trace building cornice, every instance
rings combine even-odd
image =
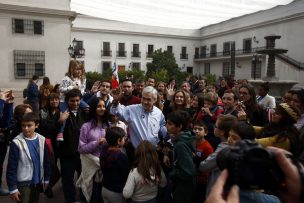
[[[92,32],[101,33],[116,34],[127,35],[144,36],[155,37],[170,38],[181,39],[196,40],[200,40],[201,38],[202,37],[190,36],[186,36],[176,35],[166,34],[142,32],[130,31],[117,30],[103,29],[84,28],[76,27],[72,27],[72,33],[73,31],[86,32]]]
[[[210,38],[219,37],[224,35],[237,33],[239,32],[246,31],[254,29],[261,28],[267,26],[279,24],[304,18],[304,13],[299,13],[287,16],[286,16],[279,18],[274,19],[258,23],[250,25],[237,28],[224,31],[215,33],[213,34],[205,35],[200,37],[201,40],[205,40]],[[201,30],[207,29],[211,26],[209,26],[201,28]],[[226,20],[225,22],[227,22]]]
[[[77,13],[73,11],[63,10],[52,9],[35,7],[22,6],[18,5],[4,4],[0,3],[0,13],[14,13],[18,14],[37,15],[41,15],[46,16],[57,17],[66,18],[72,21],[76,18]]]

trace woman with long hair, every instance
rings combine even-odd
[[[299,113],[291,106],[286,103],[280,103],[276,108],[272,116],[272,122],[268,124],[263,128],[256,127],[257,135],[258,139],[255,140],[264,147],[271,146],[281,148],[287,150],[291,152],[298,157],[300,151],[303,146],[299,146],[299,133],[294,126],[294,124],[300,117]]]
[[[81,155],[82,172],[79,180],[83,180],[77,182],[77,185],[80,185],[84,195],[89,203],[101,202],[101,182],[94,181],[94,177],[98,176],[101,173],[99,163],[99,157],[103,147],[106,143],[105,134],[106,134],[106,130],[109,126],[107,112],[105,105],[105,101],[100,98],[94,98],[90,103],[89,117],[89,121],[83,124],[80,130],[80,133],[78,150]],[[84,181],[89,180],[89,183]],[[91,177],[87,177],[88,174]]]
[[[53,89],[53,84],[52,86],[48,77],[44,77],[43,80],[42,86],[41,84],[39,89],[40,93],[40,109],[43,109],[47,103],[48,97],[52,91]]]
[[[258,105],[255,92],[254,87],[250,86],[247,84],[242,84],[239,89],[240,99],[240,101],[244,104],[245,108],[245,111],[247,119],[252,125],[257,126],[263,126],[268,123],[267,113],[263,108]]]
[[[190,110],[189,105],[188,98],[185,92],[181,90],[178,90],[174,92],[173,96],[168,96],[168,100],[165,101],[163,109],[163,113],[165,117],[171,112],[177,110],[183,110],[189,112]],[[170,99],[172,100],[169,100]]]
[[[165,175],[161,167],[155,147],[148,141],[144,140],[139,145],[136,150],[135,155],[135,164],[134,168],[130,172],[126,184],[123,190],[123,195],[126,199],[131,198],[134,203],[138,202],[145,203],[156,203],[156,198],[158,190],[158,187],[165,187],[167,182]]]

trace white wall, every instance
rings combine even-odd
[[[23,6],[35,7],[46,8],[64,10],[70,10],[70,0],[0,0],[0,3],[7,4]]]
[[[14,67],[13,50],[34,50],[45,51],[45,75],[50,77],[52,83],[61,80],[67,70],[69,58],[67,50],[69,45],[71,25],[69,19],[45,17],[32,15],[23,15],[0,13],[0,29],[1,47],[0,51],[1,73],[0,88],[7,88],[5,87],[21,89],[25,87],[29,79],[15,79],[14,74]],[[12,33],[12,18],[44,20],[44,35],[32,35]]]

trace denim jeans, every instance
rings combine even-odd
[[[277,197],[273,195],[263,194],[265,193],[254,191],[247,191],[241,190],[240,193],[240,202],[243,203],[281,203],[281,202],[278,197]]]

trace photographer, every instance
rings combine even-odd
[[[273,147],[269,147],[266,149],[274,154],[277,163],[279,167],[283,172],[285,176],[284,180],[285,184],[285,188],[284,191],[278,191],[279,197],[282,202],[294,203],[299,203],[303,201],[303,195],[301,194],[303,190],[303,181],[304,171],[303,167],[299,162],[294,159],[290,153],[282,149],[277,148]],[[239,191],[239,187],[237,185],[233,185],[228,193],[227,197],[223,197],[224,191],[224,186],[228,178],[228,171],[225,169],[218,178],[211,191],[205,203],[215,203],[213,202],[222,203],[240,203]]]

